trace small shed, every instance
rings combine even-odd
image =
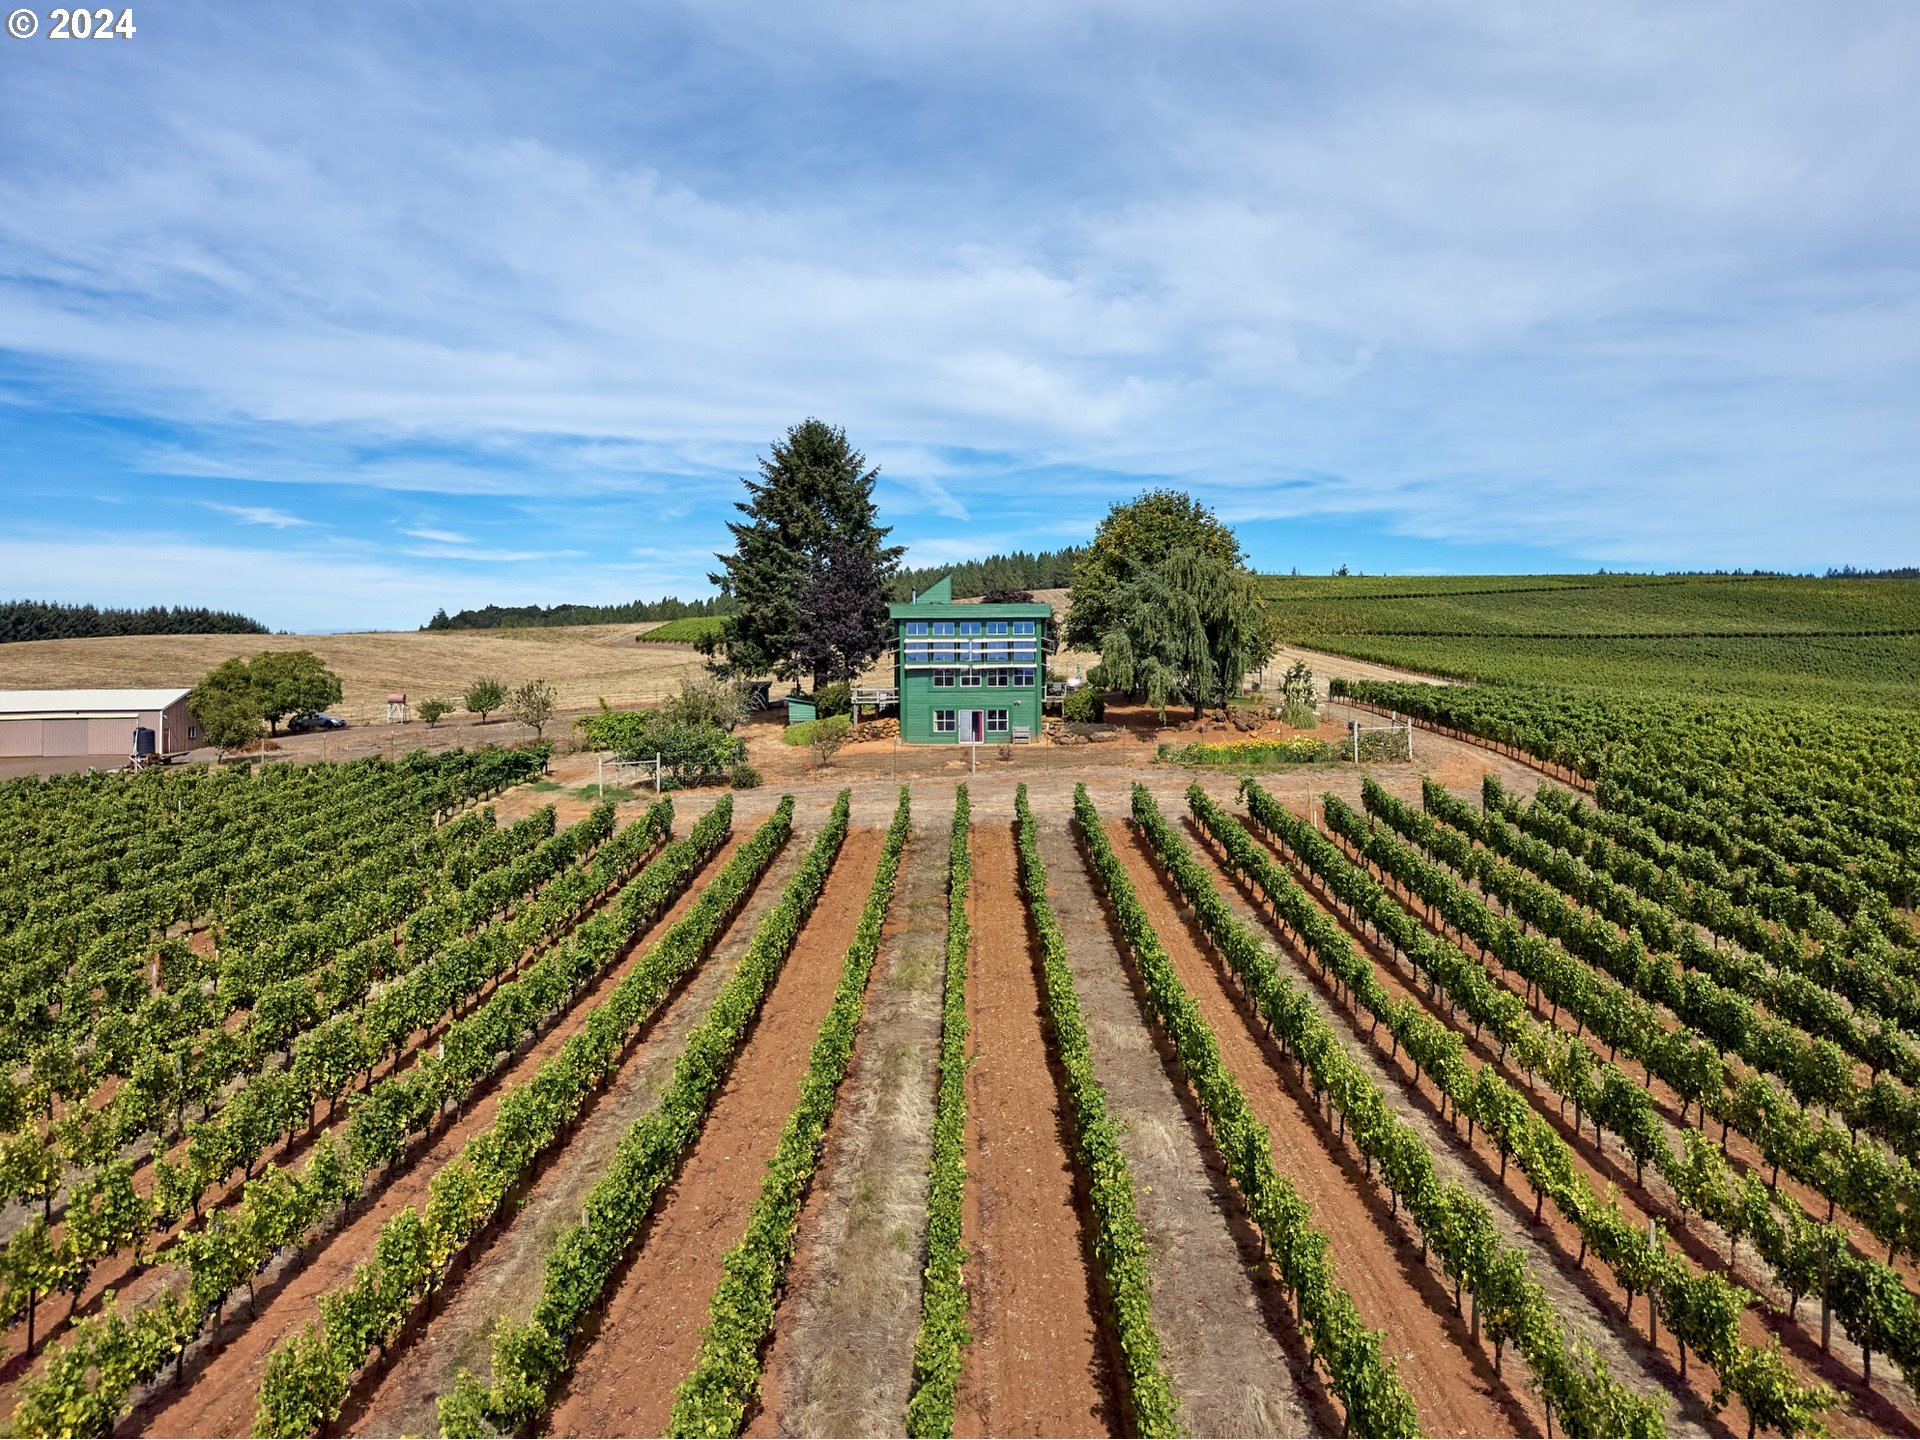
[[[787,724],[793,725],[817,719],[817,707],[814,698],[797,695],[793,695],[786,698]]]

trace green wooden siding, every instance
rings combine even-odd
[[[990,742],[1010,738],[1013,728],[1024,727],[1033,738],[1040,734],[1046,665],[1046,633],[1053,613],[1043,602],[996,604],[957,602],[952,599],[949,580],[942,580],[911,602],[890,604],[895,644],[895,678],[900,694],[901,735],[906,743],[939,744],[961,743],[960,733],[934,730],[936,710],[1007,710],[1007,728],[985,733]],[[920,623],[933,627],[955,621],[943,638],[924,633],[912,639],[915,646],[935,647],[945,642],[970,648],[999,641],[1022,644],[1030,638],[1009,633],[1013,623],[1032,624],[1033,659],[998,659],[973,662],[947,660],[911,667],[907,664],[908,624]],[[1034,679],[1032,685],[933,685],[933,669],[968,673],[1032,668]],[[954,633],[959,623],[1007,622],[997,635]]]
[[[1035,665],[1035,683],[1030,686],[961,686],[934,688],[929,672],[908,670],[901,688],[901,719],[903,739],[908,743],[960,743],[958,733],[935,733],[934,710],[1008,710],[1008,733],[992,732],[987,738],[992,741],[1008,738],[1012,727],[1025,726],[1035,738],[1040,734],[1044,666]]]

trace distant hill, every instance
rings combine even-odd
[[[268,634],[268,626],[243,615],[197,607],[150,607],[143,609],[104,609],[88,604],[78,605],[22,600],[0,602],[0,643],[145,635]]]

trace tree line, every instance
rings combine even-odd
[[[916,592],[925,590],[945,576],[952,576],[952,593],[956,599],[976,597],[999,591],[1067,588],[1072,584],[1074,565],[1084,552],[1084,547],[1069,547],[1058,550],[1033,552],[1017,551],[953,564],[901,569],[892,585],[891,599],[905,602]]]
[[[421,630],[490,629],[659,621],[722,615],[731,611],[733,602],[726,596],[689,600],[668,596],[656,601],[636,600],[614,606],[561,603],[548,606],[509,606],[489,605],[475,609],[462,609],[450,615],[442,607]]]
[[[242,614],[199,607],[150,606],[143,609],[100,608],[93,605],[21,600],[0,602],[0,643],[139,635],[240,633],[269,634],[266,625]]]

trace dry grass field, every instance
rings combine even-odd
[[[16,643],[0,646],[0,689],[191,686],[224,659],[272,650],[310,649],[341,677],[345,694],[337,712],[356,722],[383,718],[387,694],[404,691],[413,702],[435,694],[457,699],[471,680],[489,674],[510,685],[541,677],[555,686],[561,709],[591,708],[601,696],[616,705],[654,701],[676,689],[684,675],[697,672],[702,660],[690,647],[637,644],[634,637],[650,627],[647,623],[484,631],[358,632],[322,635],[138,636]]]

